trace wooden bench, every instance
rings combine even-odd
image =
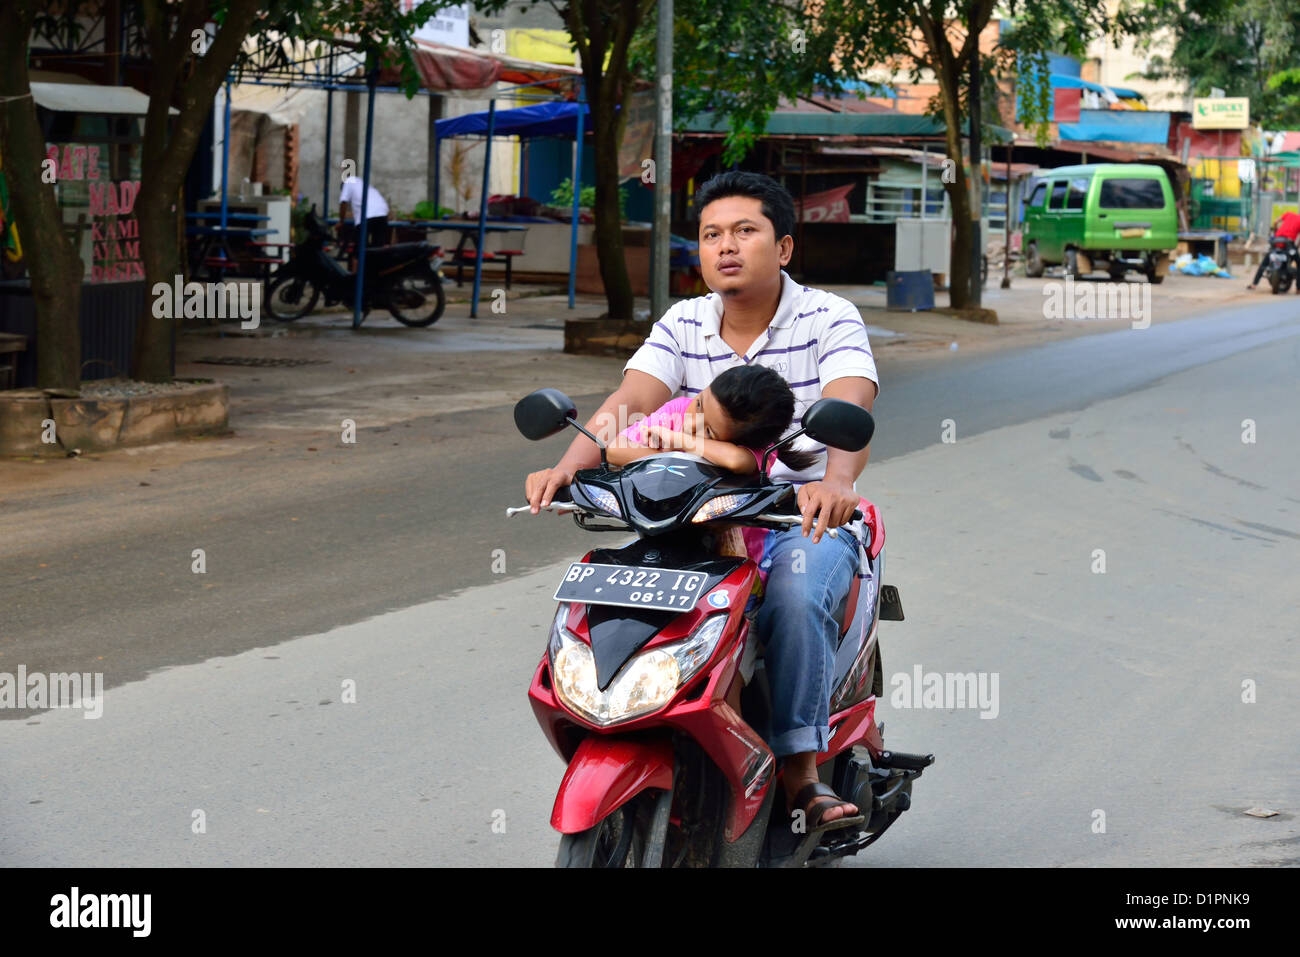
[[[512,249],[491,251],[483,255],[483,263],[494,263],[501,259],[505,260],[505,285],[508,290],[512,283],[512,263],[514,256],[523,256],[523,250]],[[452,256],[451,263],[456,266],[456,281],[458,286],[462,285],[463,270],[467,267],[472,267],[477,259],[477,250],[460,250]]]
[[[15,387],[16,382],[18,353],[27,350],[27,337],[23,335],[7,333],[0,333],[0,390],[11,389]]]

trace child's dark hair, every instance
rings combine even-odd
[[[796,400],[785,379],[774,370],[758,365],[749,365],[729,369],[713,379],[709,387],[710,392],[737,428],[729,441],[739,445],[763,451],[779,440],[792,423]],[[818,454],[785,446],[777,451],[776,458],[793,471],[802,471],[812,466],[818,459]]]

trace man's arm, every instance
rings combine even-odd
[[[668,386],[651,374],[628,369],[619,388],[609,396],[585,426],[608,445],[619,433],[620,421],[624,426],[633,414],[646,415],[667,402],[672,394]],[[526,495],[533,514],[549,504],[557,489],[572,483],[574,474],[578,469],[597,466],[600,460],[599,449],[585,436],[580,434],[576,437],[555,467],[528,474],[526,481]]]
[[[816,521],[813,543],[819,542],[827,528],[833,528],[847,523],[858,506],[859,496],[853,488],[853,483],[868,463],[870,445],[856,453],[828,447],[825,477],[821,481],[808,483],[799,490],[798,501],[803,517],[803,533],[806,537]],[[871,411],[877,391],[876,383],[864,377],[848,376],[835,379],[823,387],[821,396],[849,401]]]

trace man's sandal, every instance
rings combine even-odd
[[[828,822],[823,821],[826,812],[833,807],[852,804],[840,798],[832,788],[819,781],[807,785],[799,791],[794,800],[795,809],[803,809],[807,817],[807,833],[814,834],[862,824],[866,819],[860,811],[854,815],[847,814]],[[820,798],[809,808],[809,801],[815,798]],[[795,812],[791,811],[792,818]]]

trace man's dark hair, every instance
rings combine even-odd
[[[773,223],[777,242],[787,235],[793,235],[796,223],[794,200],[788,190],[773,178],[764,174],[744,171],[728,171],[716,175],[707,181],[695,194],[695,206],[701,213],[708,204],[719,199],[735,196],[743,196],[760,199],[762,214]]]

